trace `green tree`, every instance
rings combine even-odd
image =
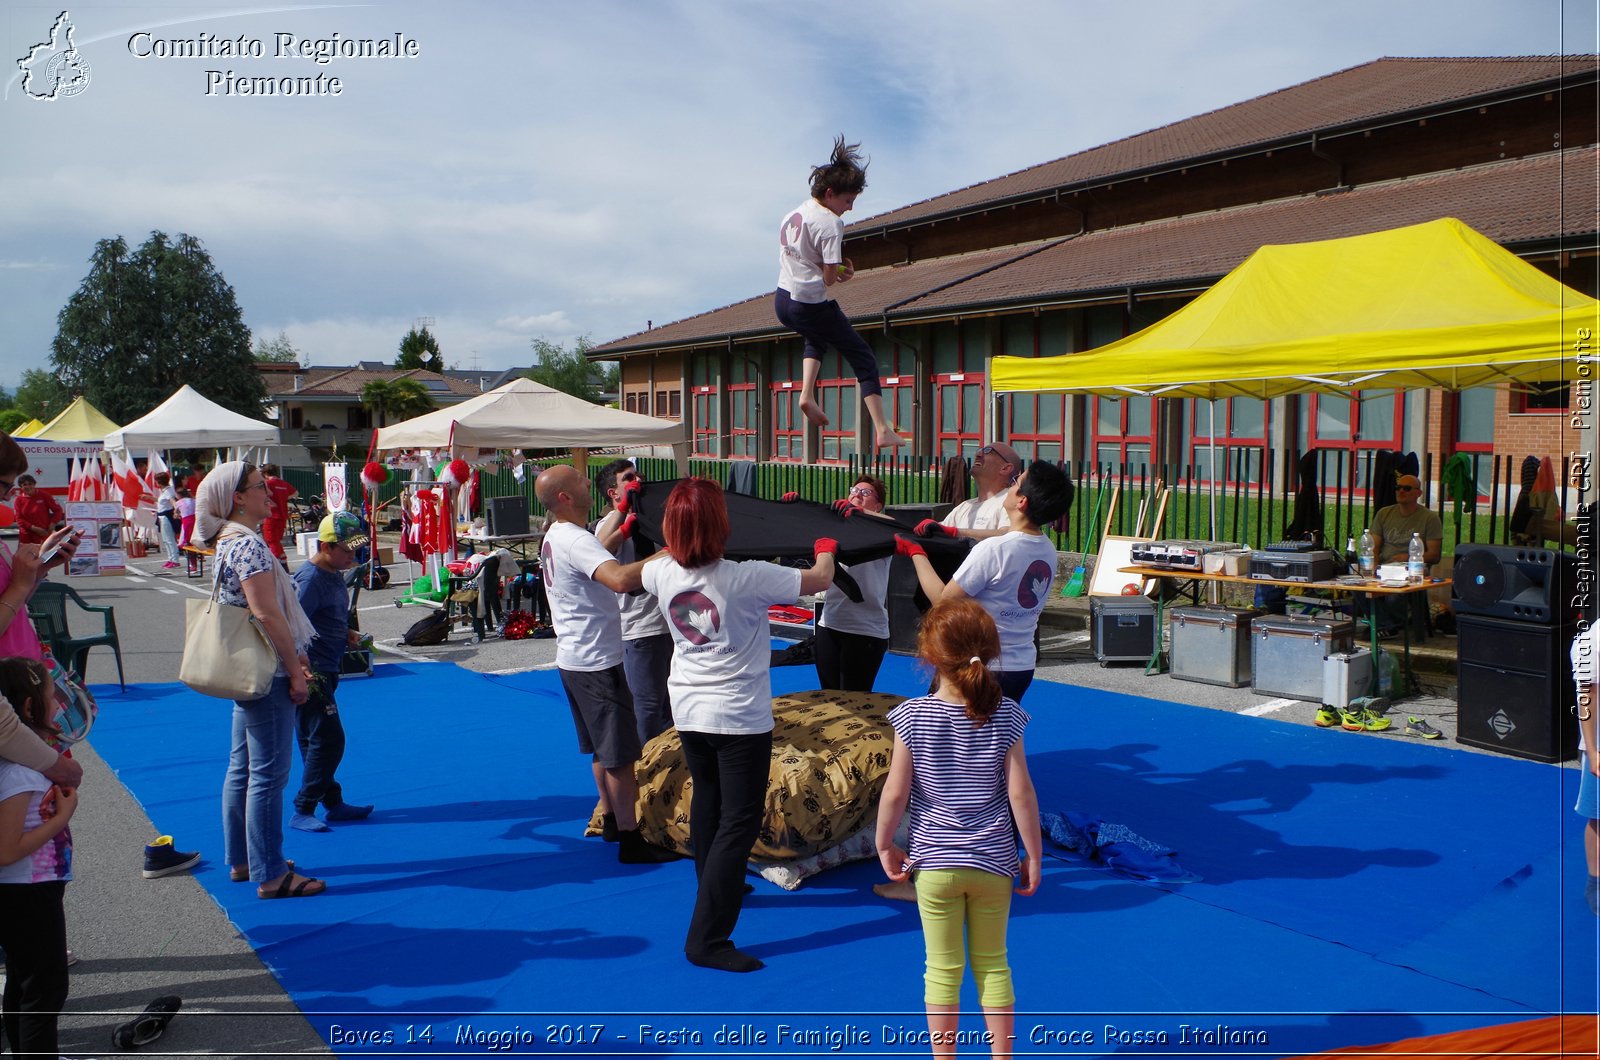
[[[55,417],[71,403],[72,395],[60,382],[54,374],[39,368],[32,368],[24,371],[13,401],[13,407],[42,422],[47,422]]]
[[[10,435],[23,424],[28,422],[31,418],[27,413],[15,408],[10,408],[0,411],[0,432]]]
[[[268,340],[257,337],[252,357],[258,362],[269,363],[298,363],[300,359],[300,351],[295,348],[284,331],[280,331],[276,339]]]
[[[395,366],[399,369],[415,369],[419,368],[435,372],[442,372],[444,366],[442,354],[436,338],[424,327],[420,329],[413,328],[404,336],[399,345],[399,353]]]
[[[132,252],[121,237],[102,240],[95,246],[87,276],[60,313],[51,358],[63,386],[84,396],[114,421],[127,422],[149,411],[186,383],[220,405],[252,418],[260,418],[267,388],[254,366],[249,335],[233,293],[198,239],[181,232],[174,241],[158,230]]]
[[[556,390],[599,404],[603,393],[614,390],[616,366],[610,366],[610,371],[588,360],[586,355],[592,344],[586,335],[577,339],[572,350],[540,338],[533,340],[531,344],[539,363],[525,373],[525,377]]]
[[[422,384],[413,379],[401,378],[392,380],[375,380],[366,384],[361,393],[362,404],[376,416],[380,427],[388,425],[389,420],[402,421],[431,411],[435,406],[431,396]]]

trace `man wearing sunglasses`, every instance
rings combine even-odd
[[[917,535],[926,536],[942,533],[950,537],[965,537],[976,540],[998,536],[1010,531],[1010,520],[1004,508],[1006,495],[1021,473],[1021,459],[1014,449],[1004,442],[992,442],[981,447],[972,459],[971,470],[976,496],[957,505],[942,521],[924,520],[916,528]]]
[[[1375,542],[1375,552],[1380,564],[1392,563],[1405,564],[1408,559],[1409,544],[1414,533],[1419,534],[1424,544],[1424,564],[1429,571],[1441,559],[1443,532],[1440,516],[1422,505],[1421,481],[1415,476],[1407,474],[1396,478],[1396,502],[1379,510],[1373,518],[1371,529]],[[1426,594],[1417,593],[1400,598],[1384,597],[1377,601],[1380,626],[1387,629],[1395,629],[1410,620],[1413,636],[1425,636],[1427,631]]]

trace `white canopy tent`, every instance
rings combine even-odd
[[[627,446],[673,446],[681,473],[687,474],[687,438],[685,424],[599,406],[522,377],[469,401],[446,407],[376,431],[375,450],[418,449],[450,450],[572,447],[576,449]]]
[[[280,439],[278,428],[269,423],[252,419],[229,410],[209,400],[185,384],[163,403],[146,415],[105,436],[104,445],[109,450],[155,449],[246,448],[276,445]]]

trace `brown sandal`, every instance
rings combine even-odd
[[[258,888],[258,897],[262,899],[273,899],[315,896],[324,892],[326,888],[324,881],[314,878],[298,876],[291,870],[285,874],[278,886],[269,892]]]
[[[230,874],[230,882],[247,882],[249,879],[249,871],[248,867],[231,867]],[[292,860],[286,860],[287,869],[292,872],[295,864]]]

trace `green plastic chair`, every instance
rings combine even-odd
[[[90,605],[71,586],[48,580],[40,583],[27,606],[37,632],[58,661],[71,668],[87,683],[85,664],[89,649],[100,644],[111,647],[115,655],[119,678],[119,686],[125,689],[125,679],[113,606]],[[99,634],[85,637],[71,637],[66,603],[69,599],[82,611],[101,615],[104,627]]]

